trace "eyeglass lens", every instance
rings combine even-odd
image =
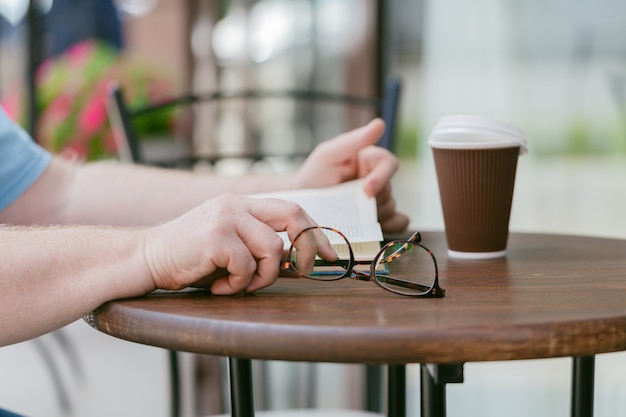
[[[373,260],[374,278],[381,286],[393,292],[409,295],[418,295],[428,292],[434,283],[436,275],[436,267],[431,255],[426,249],[415,243],[402,241],[392,242],[386,245],[381,251],[379,247],[373,252],[365,254],[366,259],[359,259],[360,248],[358,243],[352,245],[357,262],[353,262],[350,253],[350,244],[343,235],[331,229],[321,228],[314,228],[305,231],[297,237],[293,244],[290,261],[297,272],[305,277],[321,280],[335,280],[344,277],[351,265],[355,271],[369,273],[373,265],[367,261],[363,265],[360,260]],[[321,251],[329,242],[332,246],[336,256],[327,250]]]
[[[350,251],[348,242],[342,235],[331,229],[321,228],[312,228],[304,231],[292,242],[292,248],[290,261],[297,272],[303,276],[320,280],[335,280],[344,276],[350,265]],[[328,245],[332,246],[333,251],[323,250]]]
[[[388,289],[394,292],[409,295],[417,295],[427,293],[434,283],[436,275],[436,265],[430,253],[423,247],[415,243],[398,241],[387,244],[374,261],[375,279],[383,287]]]

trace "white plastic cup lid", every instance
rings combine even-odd
[[[428,143],[432,148],[455,149],[475,149],[500,148],[516,146],[520,146],[520,155],[527,153],[528,149],[523,130],[508,123],[486,117],[470,115],[451,115],[442,117],[438,120],[431,133]]]

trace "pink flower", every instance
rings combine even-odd
[[[122,56],[113,48],[105,44],[92,40],[86,40],[71,47],[61,56],[44,62],[37,70],[36,81],[39,90],[37,106],[40,113],[36,135],[37,140],[48,149],[71,159],[82,158],[89,160],[110,157],[117,152],[106,109],[108,93],[106,86],[112,80],[119,82],[123,87],[129,103],[136,105],[150,101],[159,101],[168,96],[171,88],[168,77],[154,72],[157,70],[148,63],[136,61],[133,56]],[[16,121],[23,123],[26,119],[24,102],[25,96],[23,84],[19,84],[16,90],[7,91],[1,103],[9,117]],[[164,111],[162,115],[142,124],[140,128],[143,133],[160,132],[168,128],[174,113]]]
[[[68,58],[71,65],[76,67],[82,65],[86,60],[92,56],[95,50],[95,46],[93,42],[88,40],[79,43],[73,46],[67,50],[66,55]]]
[[[104,98],[100,96],[94,96],[85,104],[84,108],[79,117],[78,124],[81,131],[86,135],[90,136],[99,130],[105,123],[107,119],[106,107],[104,102]]]
[[[44,113],[46,118],[50,118],[52,120],[60,122],[66,119],[71,115],[72,109],[72,104],[74,103],[75,97],[69,94],[62,94],[57,97],[51,102],[49,106]]]

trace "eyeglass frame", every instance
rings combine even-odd
[[[318,281],[335,281],[346,278],[354,279],[364,281],[373,281],[382,288],[395,294],[419,298],[441,298],[445,297],[445,290],[439,286],[438,265],[435,257],[432,251],[420,243],[422,239],[420,232],[414,232],[407,240],[392,240],[383,245],[380,250],[372,260],[362,261],[355,260],[354,254],[351,243],[345,235],[339,230],[325,226],[310,226],[300,231],[292,241],[290,247],[280,266],[281,270],[294,275],[299,278],[312,279]],[[377,278],[375,269],[376,263],[373,261],[378,259],[390,245],[408,243],[419,247],[426,251],[430,256],[434,264],[435,270],[435,276],[432,284],[426,292],[411,294],[393,290],[382,285]],[[328,230],[337,233],[344,239],[348,246],[349,255],[348,266],[343,274],[339,276],[330,278],[317,278],[313,276],[305,275],[298,271],[294,266],[290,258],[295,247],[293,242],[297,241],[300,236],[306,232],[313,229]],[[356,265],[370,265],[370,271],[366,272],[354,270]],[[387,257],[394,257],[395,252]]]

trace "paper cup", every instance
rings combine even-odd
[[[430,135],[429,142],[434,157],[449,253],[451,257],[470,259],[484,259],[504,256],[506,252],[509,223],[518,156],[527,152],[527,147],[523,132],[519,128],[503,122],[478,116],[461,115],[457,116],[447,116],[440,119]]]

